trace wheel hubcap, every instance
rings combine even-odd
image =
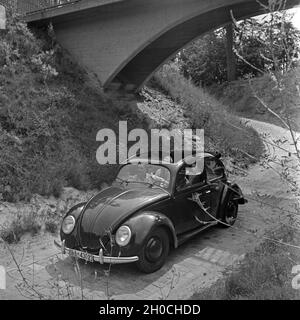
[[[154,238],[150,238],[150,239],[147,244],[146,249],[146,258],[151,262],[157,261],[161,256],[163,252],[163,247],[161,239],[160,239],[156,237]]]

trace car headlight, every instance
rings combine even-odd
[[[62,231],[66,234],[70,234],[74,229],[76,221],[74,217],[75,216],[69,215],[63,220],[62,227]]]
[[[116,237],[116,243],[120,246],[126,246],[129,242],[131,238],[131,231],[129,227],[127,226],[122,226],[117,230]]]

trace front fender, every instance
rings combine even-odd
[[[135,246],[142,246],[146,238],[150,232],[154,229],[158,227],[165,227],[170,237],[171,244],[176,248],[178,246],[178,242],[174,226],[170,219],[165,215],[158,212],[144,212],[138,214],[130,219],[124,224],[130,226],[132,233],[132,241]]]
[[[69,234],[67,235],[63,233],[61,227],[60,228],[60,237],[62,241],[65,240],[65,243],[68,248],[75,248],[79,247],[78,232],[78,227],[80,214],[82,210],[78,211],[77,209],[82,208],[85,206],[86,202],[82,202],[75,205],[69,210],[67,212],[63,219],[66,217],[71,214],[75,217],[76,223],[74,230]]]

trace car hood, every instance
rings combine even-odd
[[[113,186],[102,191],[92,198],[87,204],[80,215],[78,228],[81,247],[91,250],[97,250],[101,247],[100,240],[104,243],[110,239],[107,236],[110,230],[113,230],[123,221],[138,210],[152,203],[167,197],[170,195],[167,192],[161,189],[157,188],[142,187],[131,189]]]

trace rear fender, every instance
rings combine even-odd
[[[248,202],[244,197],[244,196],[240,188],[236,183],[232,184],[231,183],[229,184],[225,184],[222,195],[221,200],[220,208],[218,216],[219,219],[222,219],[224,215],[224,210],[225,210],[229,195],[232,193],[233,193],[236,195],[235,199],[238,203],[239,204],[244,204]]]
[[[230,188],[229,189],[233,192],[235,192],[231,189],[234,189],[236,191],[235,196],[236,194],[235,200],[237,200],[238,204],[246,204],[248,202],[247,199],[246,200],[242,192],[242,191],[239,186],[235,183],[235,184],[230,185]]]

